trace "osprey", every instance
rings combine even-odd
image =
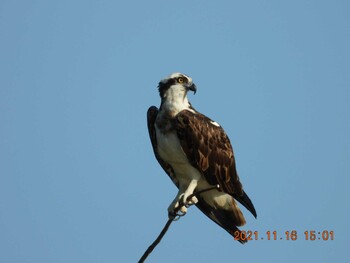
[[[234,156],[230,140],[221,126],[216,122],[195,110],[191,105],[187,97],[188,91],[196,92],[196,86],[190,77],[180,73],[174,73],[159,82],[159,92],[161,99],[160,109],[154,106],[149,107],[147,114],[148,130],[155,156],[161,166],[179,190],[175,198],[168,208],[169,217],[177,215],[178,210],[185,214],[189,205],[195,204],[203,213],[242,243],[246,242],[246,238],[237,227],[245,224],[245,219],[236,201],[240,203],[256,217],[256,211],[250,199],[243,189],[237,173]],[[197,192],[202,192],[196,196],[192,194]]]

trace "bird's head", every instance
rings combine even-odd
[[[185,98],[189,90],[194,92],[195,94],[196,92],[196,86],[192,81],[192,79],[188,76],[184,74],[180,73],[174,73],[160,81],[158,87],[160,96],[163,100],[171,97],[172,99],[179,98]]]

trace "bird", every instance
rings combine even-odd
[[[169,218],[185,214],[189,205],[194,205],[213,221],[241,243],[248,242],[244,232],[237,227],[245,225],[246,220],[237,202],[242,205],[257,219],[257,215],[254,205],[244,190],[237,172],[233,149],[229,138],[220,124],[194,109],[188,99],[188,91],[196,93],[197,88],[190,77],[182,73],[176,72],[159,81],[158,89],[161,101],[159,109],[155,106],[148,107],[147,116],[147,123],[149,135],[154,154],[160,165],[178,189],[178,193],[167,209]]]

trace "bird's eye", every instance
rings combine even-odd
[[[184,82],[184,78],[183,77],[179,77],[177,80],[178,83],[182,84]]]

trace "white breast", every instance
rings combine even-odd
[[[176,133],[174,132],[169,133],[165,134],[161,133],[157,128],[156,130],[158,147],[158,151],[161,157],[166,161],[170,163],[186,163],[188,162],[185,154],[183,150],[182,149],[181,145]]]
[[[192,179],[198,180],[202,177],[198,170],[191,165],[188,160],[182,148],[179,140],[176,133],[172,132],[164,134],[162,133],[156,128],[157,140],[158,147],[157,149],[160,157],[170,164],[174,168],[175,175],[181,184],[182,180],[185,184],[189,180],[194,180]]]

